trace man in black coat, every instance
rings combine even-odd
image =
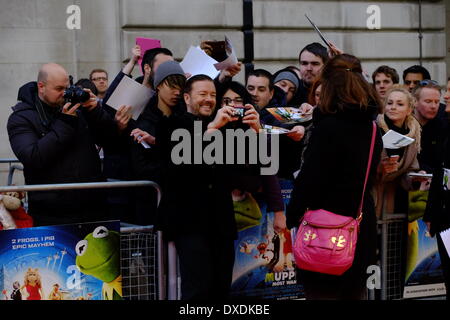
[[[423,219],[426,224],[431,236],[436,236],[437,240],[438,249],[441,261],[446,289],[446,296],[448,301],[450,298],[450,257],[444,245],[440,232],[450,228],[450,190],[449,186],[450,166],[450,147],[449,130],[445,135],[442,152],[443,156],[443,161],[439,163],[433,172],[433,176],[428,197],[427,205]],[[450,78],[448,78],[447,90],[444,96],[445,103],[450,108]],[[450,118],[447,113],[447,124],[449,123]]]
[[[434,80],[422,80],[415,89],[413,94],[416,100],[414,115],[422,127],[421,138],[421,151],[417,156],[419,163],[421,169],[431,174],[442,162],[442,157],[444,144],[444,140],[447,136],[447,130],[448,126],[447,121],[444,117],[439,114],[441,94],[441,88]]]
[[[97,107],[97,98],[87,89],[90,96],[86,102],[74,104],[70,102],[65,103],[64,93],[69,84],[69,77],[65,69],[57,64],[49,63],[42,66],[39,72],[37,82],[30,82],[19,88],[18,103],[12,108],[13,112],[8,119],[7,128],[12,150],[24,167],[25,184],[43,184],[76,183],[102,181],[101,170],[101,165],[96,146],[106,140],[114,138],[117,128],[113,118],[107,115],[102,108]],[[89,190],[70,190],[62,191],[29,192],[29,212],[34,219],[36,225],[50,225],[82,222],[99,220],[104,218],[104,205],[102,192]]]
[[[157,129],[156,146],[163,157],[161,170],[164,177],[162,183],[163,195],[158,211],[157,228],[163,231],[164,237],[175,242],[180,264],[182,299],[223,299],[229,296],[234,262],[234,240],[238,237],[231,194],[233,187],[233,174],[239,169],[235,166],[216,163],[207,164],[203,158],[203,153],[207,146],[202,139],[205,132],[220,130],[235,119],[233,107],[227,106],[220,108],[213,119],[216,103],[216,89],[213,80],[205,75],[195,75],[187,81],[184,95],[187,111],[175,112],[161,120]],[[256,110],[247,111],[242,121],[253,121],[254,125],[259,125]],[[179,148],[186,144],[186,149]],[[197,139],[202,140],[197,145]],[[190,138],[185,138],[185,134]],[[244,168],[241,172],[246,172]]]

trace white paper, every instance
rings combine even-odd
[[[151,147],[147,142],[143,141],[142,140],[140,144],[146,149],[151,148]],[[137,134],[135,134],[134,137],[136,138],[140,138],[141,136]]]
[[[447,251],[447,253],[450,257],[450,229],[447,229],[441,232],[440,231],[440,235]]]
[[[234,49],[232,45],[230,40],[225,36],[225,46],[228,57],[228,58],[223,61],[219,63],[214,64],[214,65],[217,70],[223,70],[229,67],[238,63],[238,60]]]
[[[189,73],[192,76],[200,74],[204,74],[209,76],[214,80],[220,72],[213,66],[218,62],[206,54],[203,50],[198,47],[191,46],[185,56],[183,60],[180,64],[181,67],[185,73]]]
[[[432,178],[433,175],[431,174],[427,174],[426,172],[426,174],[415,172],[412,172],[408,173],[408,176],[413,177],[421,177]]]
[[[384,148],[389,149],[398,149],[406,146],[414,142],[416,140],[414,139],[398,133],[392,130],[389,130],[382,138],[384,146]]]
[[[268,125],[264,125],[263,131],[269,134],[284,134],[289,132],[290,130],[284,128],[273,126]]]
[[[132,119],[136,120],[142,112],[148,102],[152,96],[152,90],[139,83],[132,79],[126,76],[124,76],[106,103],[110,106],[117,110],[124,105],[131,106]]]

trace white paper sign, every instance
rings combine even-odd
[[[416,140],[414,139],[398,133],[392,130],[389,130],[382,138],[384,146],[384,148],[389,149],[398,149],[406,146],[414,142]]]
[[[152,90],[139,83],[132,79],[126,76],[124,76],[106,103],[110,106],[117,110],[124,105],[131,106],[132,119],[136,120],[142,112],[148,102],[152,96]]]
[[[184,72],[192,75],[192,76],[200,74],[204,74],[210,76],[213,80],[220,72],[215,67],[214,65],[217,64],[217,61],[206,54],[203,50],[198,47],[191,46],[189,49],[180,65]]]
[[[447,253],[450,257],[450,229],[447,229],[441,232],[440,231],[440,235],[447,251]]]

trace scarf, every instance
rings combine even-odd
[[[421,127],[418,121],[411,115],[407,116],[403,126],[405,130],[404,133],[399,131],[399,133],[409,137],[415,139],[414,143],[419,153],[420,153],[421,147],[420,149],[421,143]],[[380,114],[377,118],[377,124],[385,133],[391,129],[398,132],[395,126],[391,126],[395,129],[390,128],[387,123],[385,119],[385,114]],[[406,129],[410,131],[406,133]],[[402,131],[404,130],[399,130]]]

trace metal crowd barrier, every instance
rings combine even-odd
[[[167,246],[163,243],[162,232],[154,230],[153,226],[138,226],[125,223],[121,223],[121,261],[123,288],[122,287],[124,299],[143,300],[163,300],[167,298],[166,287],[166,269],[165,262]],[[99,189],[134,187],[152,187],[156,189],[157,193],[157,205],[161,199],[161,189],[154,181],[137,181],[100,182],[84,183],[50,184],[34,185],[10,186],[0,186],[0,192],[21,191],[37,191],[87,189]],[[174,299],[173,289],[169,289],[169,298]],[[176,257],[176,253],[172,252],[169,247],[169,256]],[[171,262],[169,258],[169,267]]]
[[[406,254],[405,237],[407,218],[406,214],[387,214],[382,218],[384,219],[377,221],[381,228],[381,244],[380,248],[381,262],[381,300],[398,300],[403,298],[404,278],[404,266]]]
[[[23,170],[23,166],[22,165],[18,159],[5,158],[1,158],[3,159],[0,159],[0,164],[8,164],[8,176],[7,185],[11,185],[12,184],[12,180],[14,173],[15,170]]]

